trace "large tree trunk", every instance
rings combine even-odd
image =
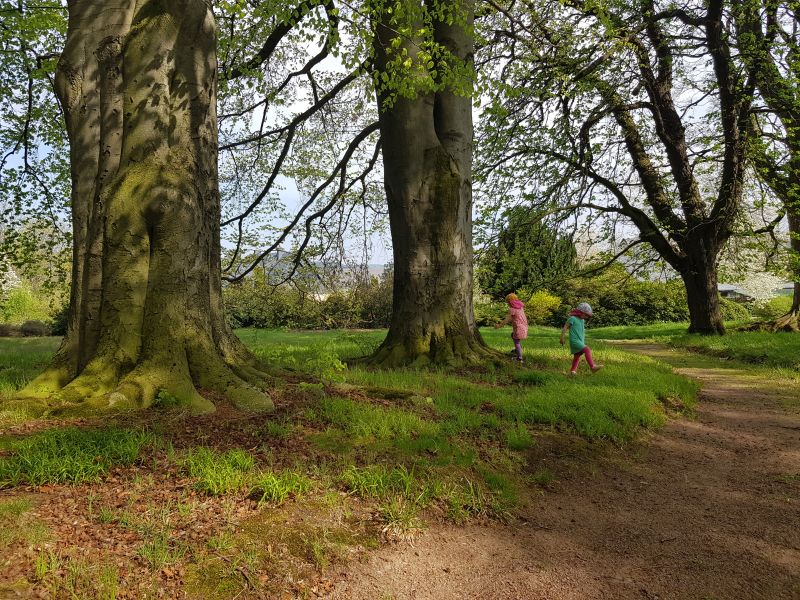
[[[224,323],[221,296],[216,104],[216,28],[209,1],[203,0],[105,0],[76,0],[69,2],[69,28],[56,79],[57,92],[64,110],[71,147],[74,242],[71,320],[68,333],[50,369],[23,390],[23,396],[54,397],[57,403],[72,410],[147,407],[161,394],[168,394],[198,411],[213,410],[213,404],[198,393],[197,387],[224,394],[240,407],[262,410],[272,405],[262,390],[265,382],[252,357]]]
[[[791,266],[790,271],[793,276],[794,284],[793,301],[789,312],[780,318],[775,322],[774,329],[779,331],[800,332],[800,206],[794,209],[791,205],[787,207],[787,214],[789,227],[790,245],[791,252],[790,261]]]
[[[690,319],[689,332],[707,335],[721,335],[725,333],[725,329],[720,306],[716,267],[714,258],[708,258],[695,264],[694,268],[688,268],[681,275],[685,285]]]
[[[393,316],[387,338],[370,362],[387,366],[430,364],[450,365],[480,362],[492,354],[483,342],[475,325],[473,307],[472,178],[473,131],[471,97],[462,90],[460,95],[448,89],[420,94],[413,99],[398,97],[387,100],[389,92],[379,91],[380,128],[383,147],[384,176],[390,219],[394,258]],[[474,14],[474,4],[470,1],[453,3],[467,20],[460,25],[434,22],[434,40],[448,48],[461,64],[472,65],[473,41],[468,29]],[[383,73],[392,59],[386,54],[398,32],[384,19],[379,23],[375,41],[377,70]],[[405,39],[402,43],[413,59],[421,45]]]
[[[795,321],[795,326],[800,312],[800,198],[795,201],[795,206],[790,206],[787,212],[788,218],[791,253],[790,261],[794,284],[794,290],[793,301],[789,316],[793,316]],[[800,185],[796,181],[795,186]],[[800,169],[796,170],[800,173]]]

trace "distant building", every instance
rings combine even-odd
[[[740,285],[734,284],[719,284],[718,289],[721,297],[737,302],[744,303],[749,303],[757,300],[763,301],[780,296],[791,296],[794,292],[794,282],[783,282],[774,287],[764,288],[764,291],[758,294]]]
[[[741,303],[747,303],[752,302],[756,299],[742,288],[731,284],[718,284],[718,290],[721,297],[729,300]]]

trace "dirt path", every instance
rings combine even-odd
[[[541,438],[536,459],[551,464],[559,480],[534,503],[523,519],[509,526],[430,527],[413,545],[399,545],[383,549],[363,564],[351,565],[331,598],[352,600],[407,599],[541,599],[553,600],[628,599],[800,599],[800,386],[786,387],[764,376],[760,376],[715,359],[643,344],[627,347],[668,362],[681,372],[701,381],[703,389],[696,419],[678,418],[634,447],[606,452],[590,461],[580,443],[547,447],[557,439]]]

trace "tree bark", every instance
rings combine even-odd
[[[793,266],[791,270],[794,281],[794,290],[793,301],[790,313],[797,319],[800,314],[800,201],[795,201],[796,206],[790,206],[788,210],[788,219],[790,240],[790,244],[792,255],[790,259]]]
[[[790,261],[791,266],[790,271],[793,275],[794,283],[793,299],[791,307],[788,313],[776,320],[774,327],[776,331],[800,332],[800,209],[794,208],[793,205],[787,202],[787,218],[789,227],[790,245],[791,252]]]
[[[63,409],[75,411],[149,407],[161,393],[170,395],[198,412],[214,410],[213,404],[198,393],[199,388],[223,394],[241,408],[268,409],[273,405],[263,390],[265,380],[254,360],[224,322],[221,293],[216,101],[216,27],[210,3],[204,0],[110,0],[103,2],[76,0],[69,2],[69,27],[56,78],[57,92],[65,113],[71,153],[74,248],[70,327],[51,367],[22,391],[22,395],[49,398]]]
[[[720,305],[715,260],[712,258],[707,260],[701,261],[692,268],[685,270],[681,274],[687,293],[687,300],[690,317],[689,333],[697,333],[707,335],[723,335],[725,331]]]
[[[797,93],[796,83],[800,70],[797,61],[784,62],[782,58],[787,50],[791,53],[792,35],[782,30],[787,23],[780,14],[782,3],[743,0],[732,5],[740,54],[765,103],[784,128],[784,136],[782,140],[788,155],[777,160],[767,149],[776,139],[774,134],[763,140],[761,145],[753,145],[753,158],[758,175],[767,183],[786,208],[790,241],[790,272],[795,283],[793,301],[790,311],[773,324],[773,329],[798,332],[800,328],[800,222],[800,133],[798,118],[800,107],[800,97]],[[754,135],[763,136],[758,120],[755,116],[751,121]]]
[[[380,366],[421,365],[428,364],[447,365],[480,363],[493,354],[483,342],[475,324],[473,308],[472,177],[473,131],[471,97],[443,86],[439,91],[418,94],[413,98],[399,96],[390,100],[388,91],[377,90],[384,166],[384,180],[389,210],[394,259],[393,315],[387,338],[369,362]],[[474,4],[471,0],[452,3],[466,20],[458,25],[434,21],[434,40],[449,50],[455,59],[472,68],[474,42],[469,31],[474,15]],[[382,14],[375,38],[377,72],[385,72],[390,61],[388,53],[397,32]],[[403,43],[412,58],[421,45],[408,40]]]

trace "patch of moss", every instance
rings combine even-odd
[[[282,591],[287,580],[309,580],[315,572],[338,562],[346,561],[359,549],[376,548],[379,544],[379,532],[365,527],[363,519],[356,518],[349,509],[349,498],[328,493],[322,497],[314,497],[276,509],[267,509],[243,522],[231,538],[227,549],[198,555],[188,571],[186,589],[190,596],[221,600],[233,597],[245,589],[255,589],[261,594],[271,598]]]

